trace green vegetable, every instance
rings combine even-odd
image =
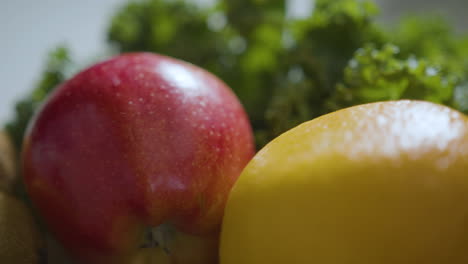
[[[329,1],[325,0],[317,0],[313,16],[302,20],[293,19],[285,17],[285,1],[226,0],[211,10],[202,10],[181,1],[169,1],[147,0],[131,2],[114,17],[109,33],[109,40],[123,52],[146,50],[165,54],[192,62],[215,73],[228,83],[240,98],[248,113],[255,131],[258,146],[260,147],[282,132],[300,123],[323,113],[325,99],[333,93],[336,82],[342,79],[343,69],[356,49],[368,42],[383,43],[383,34],[371,20],[378,10],[375,5],[369,2],[350,0]]]
[[[435,15],[417,16],[408,16],[403,19],[396,28],[390,31],[389,41],[399,46],[400,50],[401,56],[408,56],[413,55],[417,57],[422,58],[436,64],[442,65],[452,72],[458,74],[466,74],[468,70],[468,34],[457,34],[452,26],[446,21],[444,17]]]
[[[436,64],[432,64],[426,60],[422,59],[418,60],[413,55],[405,59],[399,59],[400,49],[396,46],[389,44],[385,45],[382,49],[376,49],[371,43],[356,52],[355,56],[350,61],[344,71],[345,77],[342,83],[337,84],[336,91],[327,103],[330,110],[336,110],[353,105],[373,102],[378,101],[404,99],[420,99],[448,105],[454,105],[454,88],[461,82],[459,76],[450,72],[449,68]]]
[[[226,0],[206,9],[197,6],[190,2],[179,0],[133,0],[117,11],[111,21],[108,33],[109,50],[116,48],[118,52],[151,51],[179,58],[203,67],[219,76],[235,91],[249,114],[259,148],[281,133],[302,122],[334,110],[357,104],[375,101],[405,98],[428,100],[448,105],[468,113],[468,35],[457,34],[442,16],[407,16],[395,27],[387,28],[375,23],[375,17],[379,11],[376,5],[370,1],[350,0],[316,0],[312,16],[300,19],[287,16],[285,0]],[[7,126],[19,148],[24,129],[32,113],[50,90],[66,78],[70,61],[64,48],[52,53],[42,81],[35,89],[33,94],[18,104],[16,118]]]
[[[31,118],[40,104],[55,87],[65,80],[67,71],[71,64],[68,51],[65,47],[60,46],[50,52],[45,69],[40,80],[32,90],[30,94],[16,103],[14,119],[6,125],[6,130],[10,135],[17,150],[17,153],[20,153],[24,133]]]
[[[261,130],[265,136],[262,141],[256,141],[261,146],[285,131],[305,121],[326,113],[325,101],[335,93],[335,84],[343,79],[343,69],[351,58],[356,50],[369,42],[379,44],[383,43],[384,34],[372,21],[374,16],[377,12],[377,7],[370,2],[365,1],[343,0],[336,1],[318,0],[315,6],[315,10],[312,16],[306,19],[289,21],[287,31],[291,33],[294,44],[286,52],[281,59],[284,63],[280,69],[272,73],[272,78],[278,76],[284,77],[272,85],[273,94],[265,110],[260,113],[266,122],[266,126],[260,127],[253,126],[256,131]]]

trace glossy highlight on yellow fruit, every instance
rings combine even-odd
[[[417,264],[463,264],[468,262],[468,117],[447,107],[421,101],[394,101],[360,105],[328,114],[298,126],[275,139],[259,152],[244,170],[232,191],[226,208],[222,230],[220,256],[222,264],[282,264],[286,263],[305,264]]]

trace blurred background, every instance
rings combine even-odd
[[[40,79],[49,52],[59,44],[65,44],[69,50],[71,55],[75,61],[92,61],[94,56],[105,56],[109,51],[106,41],[109,36],[107,32],[111,23],[111,19],[116,13],[127,1],[123,0],[40,0],[0,0],[0,30],[2,37],[0,44],[0,57],[2,61],[0,65],[1,92],[0,97],[0,125],[10,120],[14,110],[14,104],[20,98],[28,93]],[[444,15],[448,23],[454,26],[456,32],[463,32],[468,31],[468,17],[465,12],[468,8],[468,0],[376,0],[375,2],[381,11],[376,17],[377,23],[388,24],[394,24],[403,15],[410,13],[435,13]],[[290,0],[286,8],[287,16],[306,17],[315,9],[314,0]],[[302,79],[304,68],[292,68],[287,72],[292,79]],[[198,6],[207,7],[212,6],[215,0],[193,0]],[[213,22],[216,29],[216,23],[225,23],[224,18],[215,15],[207,23]],[[125,37],[125,25],[121,25],[120,37]],[[124,47],[119,50],[132,50]],[[241,41],[237,46],[243,46]]]
[[[79,1],[71,0],[0,0],[0,31],[3,35],[0,44],[0,58],[4,61],[0,65],[0,79],[2,80],[0,100],[0,124],[5,122],[12,114],[14,102],[29,89],[38,78],[46,56],[50,49],[58,44],[63,43],[69,46],[76,58],[85,58],[102,51],[102,47],[105,39],[110,16],[127,0],[83,0]],[[447,15],[448,19],[455,24],[458,29],[468,28],[468,17],[466,13],[468,6],[468,0],[377,0],[377,4],[381,7],[380,21],[390,23],[394,22],[403,14],[410,12],[422,12],[435,11]],[[310,10],[313,0],[292,0],[292,13],[302,15]],[[214,0],[198,0],[202,4],[209,5]]]

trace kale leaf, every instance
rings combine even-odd
[[[396,26],[388,28],[375,22],[379,9],[372,1],[360,0],[316,0],[310,16],[301,18],[288,16],[286,0],[229,0],[219,1],[213,6],[202,8],[191,1],[175,0],[132,0],[118,9],[112,18],[108,32],[108,50],[120,52],[150,51],[182,59],[209,70],[225,81],[236,93],[249,115],[259,148],[283,132],[305,121],[334,110],[362,103],[405,98],[427,100],[448,105],[468,113],[468,36],[455,31],[445,18],[429,14],[424,16],[410,15],[403,19]],[[34,89],[32,93],[17,104],[15,118],[7,126],[19,149],[26,125],[36,108],[50,91],[69,76],[70,58],[65,48],[59,48],[52,53],[41,81]]]
[[[6,124],[6,130],[10,135],[17,150],[17,153],[20,153],[24,134],[30,120],[36,110],[51,91],[57,86],[64,81],[66,77],[70,74],[69,71],[71,64],[71,62],[68,49],[64,46],[59,46],[51,51],[48,56],[48,60],[45,66],[45,70],[43,71],[42,76],[30,93],[15,104],[15,115],[12,120]]]

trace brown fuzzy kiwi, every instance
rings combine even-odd
[[[40,248],[42,248],[42,243],[39,231],[29,210],[23,203],[7,193],[0,191],[0,263],[29,264],[34,264],[39,263]]]
[[[16,177],[16,171],[15,152],[13,146],[9,137],[6,132],[0,130],[0,190],[8,191],[12,191],[13,185],[15,181]]]

